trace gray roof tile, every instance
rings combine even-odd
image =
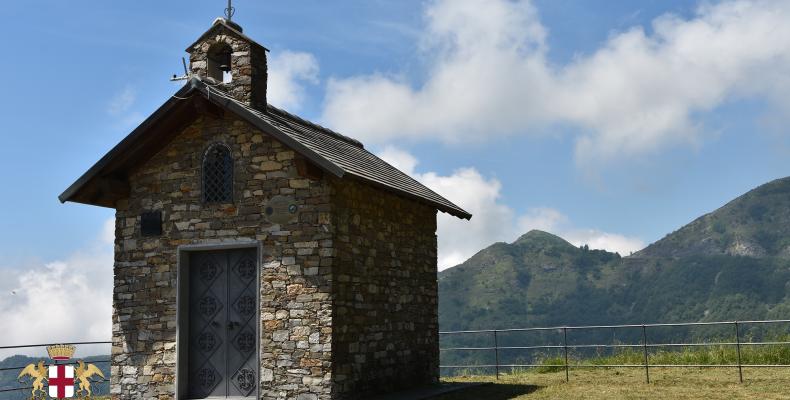
[[[432,206],[439,210],[463,219],[471,219],[471,214],[451,202],[366,150],[360,142],[271,106],[264,112],[254,109],[197,79],[192,79],[169,100],[74,183],[59,197],[62,202],[73,201],[108,206],[106,202],[81,195],[86,187],[98,178],[113,175],[119,167],[116,161],[124,155],[133,156],[141,151],[138,145],[154,134],[150,129],[159,121],[166,118],[178,103],[189,99],[198,92],[207,100],[234,113],[304,156],[320,167],[338,177],[351,176],[378,187]]]
[[[446,212],[461,218],[472,218],[469,213],[416,180],[365,149],[360,142],[269,105],[267,114],[251,108],[231,98],[230,100],[240,105],[261,119],[274,126],[279,130],[302,144],[341,169],[346,173],[397,192],[415,197],[437,207],[441,211]]]

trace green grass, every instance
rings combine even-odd
[[[696,346],[675,350],[657,350],[653,348],[649,348],[649,363],[653,365],[720,365],[737,364],[738,359],[736,346],[710,346],[702,347]],[[790,345],[767,345],[763,346],[741,345],[741,361],[742,365],[755,364],[783,364],[790,365]],[[644,354],[642,348],[623,348],[608,356],[603,356],[587,359],[570,358],[569,364],[574,365],[644,365]],[[564,370],[564,357],[542,357],[538,363],[543,366],[535,368],[535,372],[546,373]],[[790,341],[790,337],[782,337],[773,341]]]
[[[565,383],[564,357],[545,357],[540,360],[541,367],[516,369],[501,375],[499,380],[492,376],[477,376],[468,374],[444,379],[451,382],[489,382],[493,384],[437,398],[437,400],[460,400],[483,399],[494,400],[517,399],[523,400],[561,398],[608,399],[616,398],[633,399],[670,398],[677,399],[745,399],[749,398],[770,399],[790,399],[790,368],[765,368],[749,367],[748,364],[779,364],[790,365],[790,346],[743,346],[740,354],[743,366],[744,384],[739,383],[737,368],[705,368],[693,367],[679,368],[649,367],[651,383],[645,383],[645,370],[641,367],[629,367],[581,368],[580,365],[644,365],[644,356],[642,349],[630,348],[623,349],[612,355],[596,357],[587,359],[571,358],[570,381]],[[651,352],[649,358],[650,365],[730,365],[738,363],[735,346],[713,346],[709,347],[691,347],[674,351],[666,350]]]
[[[513,374],[505,374],[498,380],[491,376],[469,376],[449,378],[445,381],[462,382],[488,382],[492,384],[438,397],[433,400],[519,400],[574,399],[606,400],[611,399],[704,399],[719,400],[742,399],[790,399],[790,369],[744,368],[744,384],[739,383],[737,370],[733,368],[721,369],[683,368],[651,368],[651,382],[646,384],[644,370],[636,368],[612,368],[608,369],[571,369],[570,381],[566,383],[564,371],[548,373],[524,372]]]

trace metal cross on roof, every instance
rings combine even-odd
[[[232,18],[235,13],[235,9],[232,5],[232,0],[228,0],[228,5],[226,9],[225,10],[225,15],[228,21],[232,20]]]

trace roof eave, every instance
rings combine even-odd
[[[280,141],[315,164],[320,168],[333,175],[340,178],[345,174],[344,170],[282,132],[278,129],[255,115],[249,110],[224,96],[218,92],[210,92],[210,88],[198,78],[193,78],[182,88],[126,137],[106,154],[95,164],[63,192],[58,198],[61,203],[72,202],[103,206],[94,202],[88,202],[75,200],[75,196],[93,179],[97,177],[119,153],[124,151],[141,135],[162,118],[182,99],[196,92],[210,102],[232,112],[265,133]]]
[[[89,181],[97,176],[99,172],[103,170],[115,156],[126,149],[135,139],[163,117],[177,104],[178,98],[187,96],[196,88],[194,81],[190,81],[178,91],[135,129],[120,142],[115,146],[73,183],[62,193],[58,197],[59,201],[63,203],[71,201],[87,204],[92,204],[72,200],[73,198]]]
[[[416,201],[416,202],[428,205],[440,211],[456,217],[460,219],[471,220],[472,215],[459,207],[454,208],[426,198],[401,190],[396,189],[377,181],[358,175],[349,173],[349,175],[366,183],[391,193]]]
[[[108,205],[98,201],[86,201],[84,196],[79,196],[81,190],[95,179],[101,179],[100,175],[119,154],[129,149],[145,132],[168,114],[178,102],[196,92],[208,101],[235,114],[244,120],[303,156],[323,170],[341,179],[347,173],[343,168],[322,156],[263,119],[251,110],[220,92],[214,91],[198,78],[193,78],[182,88],[126,137],[106,154],[58,197],[60,203],[71,202],[108,207]],[[447,201],[449,205],[426,198],[406,191],[400,190],[370,179],[349,172],[348,175],[359,179],[385,190],[430,206],[438,210],[462,219],[470,220],[472,215],[459,207]]]

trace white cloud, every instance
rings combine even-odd
[[[114,118],[116,128],[122,131],[129,129],[138,125],[145,119],[144,115],[137,111],[132,110],[137,98],[137,91],[130,85],[126,85],[123,89],[114,96],[109,102],[107,106],[107,113]]]
[[[539,229],[559,235],[576,245],[588,244],[592,248],[616,251],[626,255],[645,246],[641,240],[591,229],[580,229],[573,227],[568,218],[558,211],[550,208],[535,208],[520,216],[511,208],[502,202],[501,193],[501,184],[497,179],[484,177],[475,168],[462,168],[445,177],[434,172],[419,173],[415,169],[419,161],[411,154],[393,146],[388,146],[376,155],[410,175],[436,192],[473,214],[471,221],[462,220],[440,212],[437,219],[438,251],[438,263],[440,270],[454,266],[464,261],[480,250],[498,241],[510,242],[531,229]]]
[[[311,54],[303,52],[283,51],[272,56],[269,61],[269,71],[267,93],[267,101],[277,106],[294,110],[299,109],[304,99],[305,83],[318,84],[319,65],[315,57]]]
[[[118,93],[110,100],[107,111],[111,116],[119,116],[126,113],[132,107],[135,102],[137,97],[136,91],[132,86],[126,85],[123,90]]]
[[[745,97],[762,97],[785,109],[790,107],[789,91],[790,45],[790,2],[772,0],[728,1],[700,6],[693,18],[685,19],[668,14],[653,20],[651,34],[639,26],[615,33],[595,51],[560,66],[547,61],[546,29],[528,0],[439,0],[428,3],[422,44],[429,69],[426,80],[417,86],[396,76],[379,73],[329,80],[323,118],[326,124],[367,141],[386,143],[393,140],[437,138],[447,142],[481,140],[494,136],[537,132],[558,123],[577,127],[576,160],[583,164],[604,162],[622,157],[638,156],[672,144],[697,144],[705,137],[698,116],[730,100]]]
[[[377,156],[401,171],[411,176],[415,175],[415,169],[419,162],[413,155],[397,147],[389,145],[385,147],[381,151],[377,152]]]
[[[30,266],[3,267],[2,272],[3,292],[0,296],[0,314],[3,318],[3,326],[10,328],[0,330],[0,342],[7,345],[48,343],[68,341],[106,341],[111,338],[114,220],[110,219],[104,225],[102,230],[93,243],[63,259]],[[79,348],[80,356],[86,356],[98,351],[107,355],[110,349],[105,346],[100,350]],[[42,349],[21,349],[12,351],[15,354],[42,354]]]
[[[620,234],[604,232],[599,230],[578,228],[572,224],[569,218],[555,208],[532,208],[525,214],[519,217],[518,226],[521,233],[534,229],[550,232],[562,237],[576,246],[588,245],[591,249],[601,249],[627,256],[645,247],[645,243],[640,238],[628,237]]]
[[[569,221],[567,217],[556,209],[545,207],[538,207],[530,210],[526,213],[519,217],[518,224],[520,231],[527,232],[533,229],[551,232],[555,230],[560,226],[569,224]]]
[[[640,250],[645,247],[645,243],[640,239],[612,233],[603,232],[591,229],[586,229],[582,230],[572,230],[566,233],[562,234],[566,239],[577,246],[586,245],[593,249],[603,249],[612,252],[616,252],[623,256],[627,256]]]
[[[439,265],[442,269],[459,264],[479,250],[495,242],[512,240],[515,236],[512,230],[514,215],[513,210],[501,202],[501,183],[495,179],[487,179],[473,168],[463,168],[455,171],[450,176],[442,176],[432,172],[413,175],[428,187],[458,204],[474,216],[471,221],[461,220],[448,214],[440,213],[437,219],[439,244]]]

